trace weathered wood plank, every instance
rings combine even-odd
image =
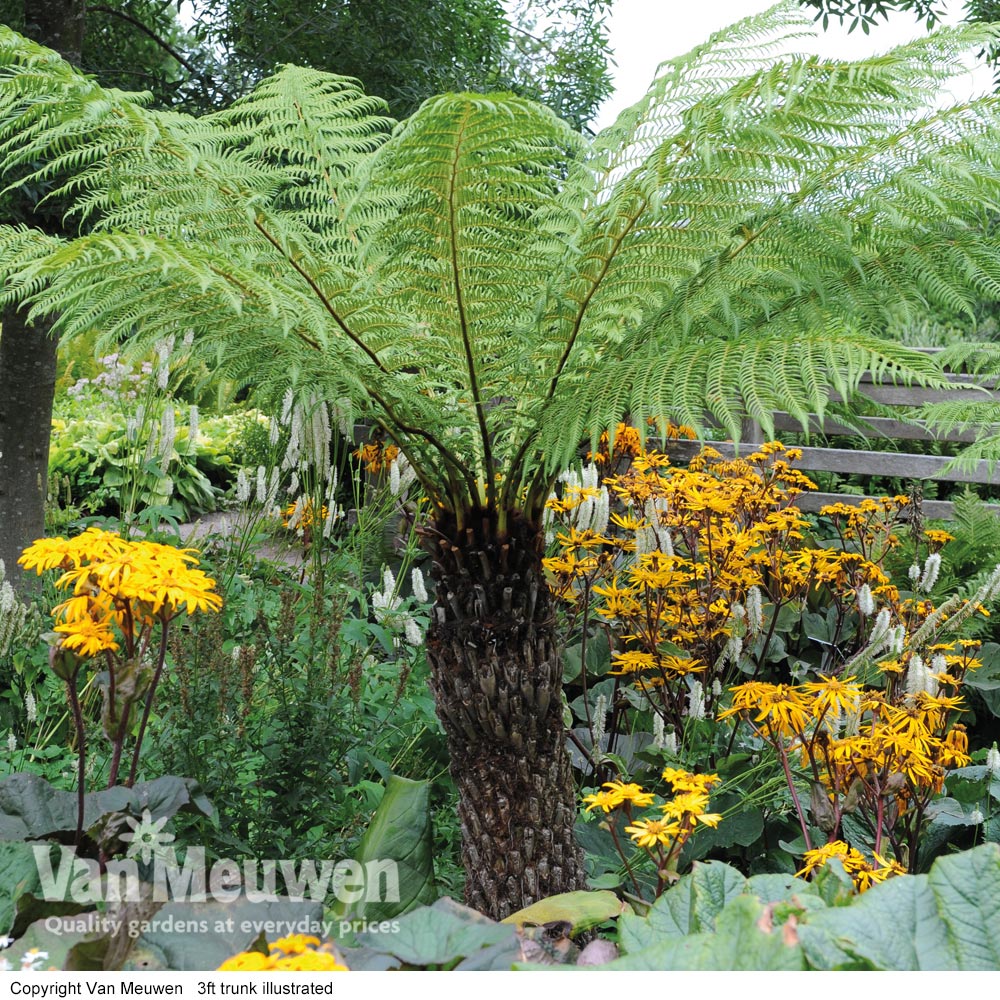
[[[970,471],[955,469],[944,474],[943,469],[952,459],[941,456],[918,455],[845,449],[833,449],[806,447],[799,449],[803,455],[794,465],[805,471],[824,471],[849,474],[888,476],[918,480],[935,479],[942,481],[992,484],[1000,484],[1000,464],[981,461]],[[728,457],[736,453],[732,442],[708,442],[680,441],[670,443],[666,452],[673,458],[686,461],[698,453],[704,442]],[[744,455],[749,451],[745,445],[741,450]]]
[[[964,389],[927,389],[920,387],[863,384],[859,387],[858,394],[874,401],[887,405],[916,406],[932,402],[989,402],[997,400],[997,394],[984,390],[974,388]],[[838,394],[831,392],[831,400],[842,401]]]
[[[947,371],[941,373],[946,380],[952,383],[978,386],[988,390],[997,388],[998,381],[995,377],[983,375]],[[864,372],[859,380],[862,385],[880,384],[885,385],[894,385],[891,379],[876,383],[870,372]],[[909,386],[917,390],[922,388],[918,385]],[[900,387],[905,384],[899,383]]]
[[[814,414],[810,421],[810,432],[854,437],[893,440],[944,441],[955,443],[973,443],[980,434],[975,430],[953,431],[945,435],[937,435],[922,422],[909,422],[883,417],[868,417],[863,419],[868,426],[864,435],[849,427],[829,418],[821,422]],[[802,426],[798,419],[783,411],[775,411],[772,415],[776,431],[802,432]],[[992,433],[1000,433],[1000,425],[992,425],[982,430]]]

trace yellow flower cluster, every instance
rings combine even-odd
[[[803,868],[795,874],[800,877],[807,877],[822,867],[832,858],[839,859],[845,871],[851,878],[859,892],[864,892],[873,885],[896,875],[906,874],[905,868],[893,859],[886,859],[877,853],[873,855],[874,864],[870,862],[858,851],[842,841],[836,840],[805,853]]]
[[[305,497],[301,502],[288,504],[282,514],[283,527],[287,529],[300,529],[307,530],[313,528],[316,523],[323,524],[329,515],[329,510],[325,505],[321,505],[318,517],[311,498]]]
[[[213,580],[198,568],[197,550],[181,549],[145,540],[127,540],[114,533],[93,526],[71,540],[60,537],[41,539],[26,548],[18,562],[26,569],[35,569],[39,574],[56,568],[63,571],[55,586],[72,591],[72,596],[54,609],[55,631],[63,635],[62,645],[83,657],[92,657],[105,650],[118,650],[118,636],[124,637],[129,656],[140,633],[157,622],[167,622],[182,612],[219,611],[222,603]]]
[[[676,727],[681,725],[682,688],[694,674],[708,691],[710,711],[713,681],[725,679],[728,664],[723,652],[733,648],[733,640],[761,628],[763,609],[759,602],[752,621],[745,611],[751,591],[767,595],[774,614],[782,604],[803,599],[815,586],[828,585],[883,587],[887,581],[877,564],[852,554],[802,547],[807,522],[792,504],[794,497],[814,484],[788,464],[798,453],[772,441],[744,459],[725,460],[708,448],[686,469],[671,467],[666,455],[641,450],[637,432],[622,425],[615,435],[632,462],[622,473],[604,478],[610,507],[606,525],[582,527],[574,522],[581,507],[598,502],[599,489],[571,485],[549,500],[548,510],[558,523],[555,536],[559,551],[543,561],[553,591],[576,610],[596,615],[617,639],[610,672],[626,676],[647,693],[659,689],[660,711]]]
[[[743,717],[759,737],[774,747],[791,782],[790,758],[796,752],[802,769],[814,780],[812,806],[814,821],[832,834],[839,832],[845,813],[856,813],[874,833],[876,867],[870,866],[856,850],[838,854],[860,889],[904,870],[896,861],[884,862],[879,855],[884,841],[891,844],[897,858],[909,854],[916,843],[921,820],[931,798],[942,790],[947,769],[970,764],[965,726],[952,720],[963,707],[961,697],[918,691],[893,703],[885,690],[867,690],[853,678],[821,677],[820,681],[793,686],[752,681],[732,688],[732,704],[718,718]],[[806,851],[806,873],[823,862],[838,840],[820,849]],[[971,660],[963,656],[963,671]]]
[[[294,934],[280,939],[269,945],[267,953],[256,951],[243,952],[226,960],[217,971],[289,971],[325,972],[348,971],[328,945],[322,945],[316,936]]]
[[[605,814],[621,808],[630,822],[623,828],[637,846],[655,855],[659,871],[674,870],[682,848],[699,824],[715,828],[722,819],[721,814],[708,812],[710,788],[720,780],[713,774],[696,774],[669,767],[663,770],[662,778],[672,786],[672,797],[663,800],[658,807],[660,815],[655,818],[633,819],[632,809],[653,806],[658,796],[637,784],[618,781],[606,782],[602,790],[583,797],[589,811],[599,807]]]
[[[379,440],[374,440],[354,450],[352,455],[363,464],[368,472],[372,474],[377,474],[384,471],[388,471],[392,463],[399,455],[399,448],[392,444],[387,444]]]
[[[611,438],[606,430],[601,434],[597,452],[588,453],[587,458],[601,466],[615,467],[623,461],[635,458],[644,454],[645,450],[638,429],[626,423],[620,423],[616,426],[613,447],[609,447]],[[651,418],[648,423],[652,430],[665,440],[695,439],[697,435],[693,428],[686,425],[678,425],[668,422],[662,431],[657,431],[658,422]]]

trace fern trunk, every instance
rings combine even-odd
[[[550,598],[541,567],[541,537],[536,527],[522,520],[514,520],[512,529],[500,537],[494,518],[482,515],[472,527],[459,534],[453,525],[438,523],[428,537],[433,543],[437,600],[427,646],[432,671],[431,686],[449,746],[451,772],[458,788],[463,860],[467,875],[466,903],[497,920],[545,896],[586,887],[583,856],[573,834],[577,810],[570,762],[566,749],[561,707],[561,664]]]

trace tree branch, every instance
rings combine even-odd
[[[208,92],[214,93],[216,88],[211,78],[198,70],[191,62],[164,39],[142,22],[121,10],[103,6],[93,6],[87,8],[88,14],[103,14],[120,19],[128,23],[144,34],[203,84]]]

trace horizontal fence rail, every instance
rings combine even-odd
[[[953,458],[902,452],[887,452],[811,446],[795,446],[803,455],[794,465],[804,471],[891,477],[911,480],[989,485],[1000,485],[1000,463],[980,461],[970,468],[948,467]],[[962,400],[1000,402],[1000,389],[996,378],[949,372],[947,379],[955,384],[955,389],[934,389],[873,383],[869,374],[863,377],[858,389],[859,394],[882,405],[915,408],[927,403]],[[810,414],[809,432],[849,437],[860,440],[931,441],[964,444],[975,442],[979,433],[976,429],[956,429],[946,434],[936,433],[919,420],[888,417],[858,417],[858,427],[848,426],[839,421]],[[764,438],[757,424],[746,424],[743,431],[744,442],[738,450],[731,441],[669,441],[665,449],[674,461],[688,462],[705,446],[710,446],[729,458],[738,453],[746,454]],[[858,504],[871,495],[810,492],[797,497],[796,504],[802,510],[812,512],[832,503]],[[949,520],[954,514],[954,504],[948,501],[924,500],[922,505],[924,516]],[[784,410],[772,413],[775,432],[803,432],[802,422]],[[1000,433],[1000,424],[981,429],[988,433]],[[1000,505],[990,504],[991,508],[1000,513]],[[835,392],[830,399],[842,401]],[[937,349],[926,349],[926,353],[936,353]]]

